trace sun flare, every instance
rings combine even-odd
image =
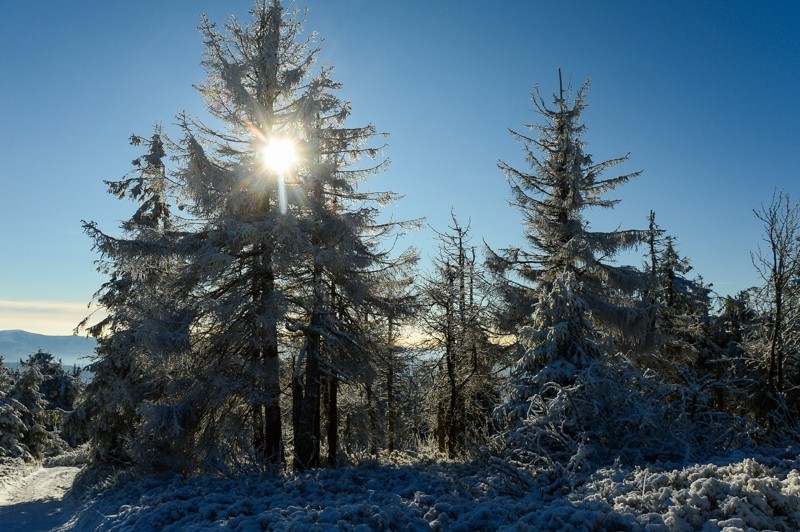
[[[296,149],[293,142],[288,139],[278,137],[270,139],[261,150],[264,163],[267,167],[280,175],[285,174],[295,163],[297,159]]]

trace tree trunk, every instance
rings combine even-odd
[[[338,382],[335,378],[331,378],[328,383],[328,400],[327,404],[328,418],[327,434],[328,446],[328,455],[327,459],[329,467],[337,467],[338,445],[338,407],[337,403],[338,399]]]
[[[299,411],[296,416],[297,424],[294,435],[295,447],[295,456],[293,466],[295,471],[301,471],[318,466],[319,448],[317,425],[320,389],[320,373],[319,360],[321,338],[317,330],[321,324],[321,317],[315,310],[312,314],[310,329],[306,331],[307,343],[307,349],[305,359],[305,370],[304,374],[302,396],[298,396],[299,402]]]
[[[377,438],[378,440],[377,422],[377,414],[371,386],[367,386],[367,398],[369,417],[370,454],[372,454],[377,460],[378,456],[378,445]]]
[[[650,282],[651,286],[647,290],[652,293],[645,293],[645,300],[652,305],[656,305],[657,283],[657,262],[656,239],[658,232],[657,226],[655,222],[655,212],[651,210],[648,219],[649,223],[648,230],[648,241],[650,261]],[[656,330],[656,313],[652,311],[649,323],[649,333],[654,334]]]
[[[446,452],[446,441],[445,422],[445,418],[444,407],[440,404],[437,409],[436,426],[436,430],[438,450],[441,454]]]
[[[271,464],[281,464],[285,462],[285,455],[282,436],[282,424],[280,402],[280,384],[279,380],[280,368],[280,362],[276,347],[274,350],[270,349],[265,360],[266,378],[265,386],[266,400],[264,407],[264,449],[266,461]]]
[[[450,458],[456,458],[459,437],[457,425],[457,408],[458,398],[457,375],[457,357],[455,337],[455,303],[453,295],[454,279],[452,272],[447,275],[451,296],[446,305],[445,363],[448,380],[448,395],[449,399],[446,414],[447,450]]]
[[[256,373],[254,378],[257,398],[252,406],[253,449],[256,461],[262,464],[281,464],[285,459],[282,442],[282,426],[280,404],[280,360],[278,355],[277,324],[274,320],[262,327],[256,326],[258,344],[253,351]],[[263,248],[261,254],[254,259],[253,276],[253,300],[260,312],[263,312],[275,289],[271,250]]]
[[[387,449],[390,453],[394,451],[395,447],[396,414],[394,396],[394,369],[393,320],[392,316],[389,316],[388,325],[388,335],[387,342],[388,346],[387,353],[388,356],[387,367]]]
[[[314,439],[313,437],[314,448],[311,468],[317,468],[320,466],[321,454],[321,408],[322,404],[321,375],[319,376],[320,388],[317,392],[314,411]]]
[[[303,402],[303,388],[302,379],[300,375],[300,369],[295,366],[295,375],[293,375],[291,383],[292,399],[292,422],[293,444],[293,469],[299,470],[298,449],[303,446],[300,441],[301,437],[301,413]]]
[[[782,319],[782,291],[780,286],[775,286],[775,316],[771,336],[769,358],[768,383],[770,390],[781,392],[781,379],[778,375],[778,369],[780,364],[779,359],[781,353]]]

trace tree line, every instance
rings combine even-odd
[[[0,355],[0,459],[9,457],[27,460],[37,460],[56,455],[71,449],[83,442],[81,435],[71,431],[72,425],[64,421],[72,413],[83,391],[80,368],[76,366],[70,371],[65,370],[61,362],[50,353],[39,350],[19,362],[18,368],[10,369],[4,365],[4,359]]]
[[[561,87],[548,99],[535,87],[532,98],[538,123],[512,135],[522,146],[528,167],[500,163],[522,218],[523,246],[497,249],[475,243],[470,228],[453,213],[450,226],[436,229],[439,247],[428,271],[421,271],[416,249],[397,250],[397,242],[421,220],[397,221],[381,213],[398,195],[371,191],[363,183],[385,168],[383,135],[374,125],[350,125],[351,103],[339,100],[331,67],[317,66],[318,43],[304,34],[302,14],[275,1],[257,2],[245,27],[232,18],[220,27],[202,18],[207,80],[198,87],[211,119],[178,116],[179,139],[157,127],[151,135],[130,137],[141,152],[128,176],[107,183],[110,194],[135,202],[135,210],[116,236],[87,221],[83,226],[101,257],[96,265],[108,278],[95,297],[108,314],[98,322],[84,322],[98,342],[91,380],[69,417],[72,429],[90,442],[95,463],[128,464],[146,471],[254,471],[332,467],[388,452],[429,449],[454,459],[487,452],[508,464],[566,473],[613,460],[689,459],[726,448],[797,440],[798,412],[797,306],[800,286],[798,206],[781,190],[754,214],[764,227],[764,241],[752,256],[764,284],[729,297],[716,297],[651,211],[644,229],[593,231],[590,210],[615,206],[607,194],[640,174],[605,176],[628,156],[596,163],[587,150],[582,119],[589,87]],[[277,139],[293,144],[298,156],[293,167],[276,170],[267,147]],[[641,266],[617,265],[613,257],[634,249],[644,253]]]

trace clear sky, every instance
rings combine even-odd
[[[749,257],[760,240],[761,228],[751,212],[781,187],[800,200],[797,160],[800,143],[800,1],[637,1],[309,0],[295,5],[310,8],[306,27],[324,38],[321,60],[336,67],[335,78],[345,85],[340,95],[353,104],[352,125],[368,122],[391,134],[387,151],[392,166],[368,186],[403,193],[406,198],[387,209],[398,219],[425,216],[434,229],[445,229],[452,209],[463,223],[471,220],[474,244],[484,241],[497,248],[521,243],[521,214],[507,206],[510,190],[496,164],[500,158],[524,169],[520,148],[506,131],[537,121],[528,95],[536,82],[547,95],[558,88],[557,68],[576,86],[591,77],[586,121],[588,149],[596,161],[632,153],[622,172],[644,169],[642,177],[611,194],[622,201],[615,210],[587,214],[593,229],[644,228],[650,210],[703,277],[722,295],[759,283]],[[196,28],[201,11],[217,22],[232,14],[245,20],[250,0],[40,1],[2,0],[0,26],[0,329],[20,329],[47,334],[69,334],[104,277],[94,271],[91,241],[81,232],[81,219],[94,220],[110,232],[132,213],[132,206],[107,196],[102,180],[123,177],[138,152],[126,142],[131,133],[149,135],[157,122],[173,132],[174,115],[182,111],[203,116],[203,102],[191,86],[203,80],[201,39]],[[435,249],[432,230],[426,228],[403,242],[420,248],[425,264]],[[625,262],[641,263],[638,255]]]

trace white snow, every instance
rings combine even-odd
[[[800,530],[800,456],[794,454],[778,457],[737,454],[704,464],[681,467],[617,467],[599,470],[574,487],[564,486],[548,494],[541,479],[510,474],[492,462],[457,463],[428,460],[413,461],[395,453],[392,464],[367,463],[357,467],[316,471],[283,477],[257,476],[229,479],[206,476],[191,478],[164,476],[139,480],[120,474],[115,479],[115,486],[84,494],[84,501],[62,530],[200,530],[224,527],[236,530],[372,530],[377,529],[408,530],[438,529],[447,530],[707,530]]]
[[[121,472],[76,497],[64,496],[79,468],[70,466],[20,468],[5,475],[0,492],[0,530],[201,530],[225,527],[235,530],[523,530],[728,530],[799,530],[800,526],[800,459],[797,450],[764,450],[760,453],[736,453],[691,466],[612,467],[595,471],[572,486],[547,487],[548,480],[510,469],[510,464],[494,460],[463,463],[419,459],[396,453],[382,463],[370,462],[354,467],[310,472],[300,475],[273,476],[257,475],[230,479],[208,476],[191,478],[169,475],[140,479]]]
[[[61,500],[64,494],[71,486],[74,478],[80,468],[72,466],[56,466],[54,467],[43,467],[35,470],[26,476],[18,476],[9,482],[0,492],[0,507],[9,506],[43,500]]]
[[[21,458],[0,457],[0,498],[7,490],[5,488],[15,481],[20,477],[26,476],[38,467],[35,463],[26,462]]]
[[[63,524],[75,511],[74,501],[65,495],[80,468],[73,466],[32,467],[28,465],[21,465],[12,470],[4,470],[4,480],[0,488],[0,529],[9,532],[18,530],[27,532],[51,530]]]

